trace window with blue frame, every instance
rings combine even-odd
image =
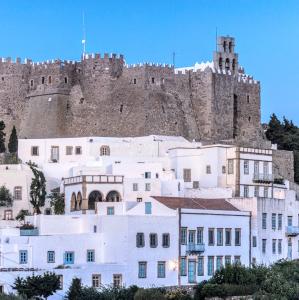
[[[214,258],[213,256],[209,256],[208,259],[208,276],[213,276],[214,272]]]
[[[27,264],[28,260],[28,251],[26,250],[20,250],[19,253],[19,263],[22,264]]]
[[[48,251],[47,254],[47,262],[50,263],[55,263],[55,251]]]
[[[159,278],[163,278],[167,277],[165,275],[165,265],[166,265],[165,261],[159,261],[158,264],[158,270],[157,270],[158,272],[157,277]]]
[[[138,265],[138,277],[141,278],[146,278],[146,274],[147,264],[146,262],[139,262]]]
[[[182,276],[186,276],[187,270],[186,271],[187,267],[186,262],[186,257],[181,257],[180,262],[180,275]]]
[[[107,215],[114,215],[114,207],[107,207]]]
[[[203,276],[204,274],[204,258],[202,257],[198,257],[198,276]]]
[[[64,253],[64,264],[74,264],[74,252],[68,251]]]
[[[145,202],[145,214],[151,214],[152,212],[152,203],[150,202]]]
[[[87,250],[87,262],[94,262],[95,260],[95,250]]]

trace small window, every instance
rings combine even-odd
[[[214,272],[214,256],[208,256],[208,276],[213,276]]]
[[[231,230],[230,228],[226,228],[225,231],[225,246],[231,246]]]
[[[14,187],[14,200],[22,200],[22,188],[21,186],[18,186]]]
[[[155,78],[153,76],[151,79],[152,84],[156,83],[155,82]]]
[[[245,185],[244,186],[244,198],[248,198],[249,196],[249,186]]]
[[[200,256],[198,258],[198,276],[204,276],[204,257]]]
[[[64,83],[67,84],[68,82],[68,78],[66,77],[64,77]]]
[[[247,175],[249,174],[249,162],[250,161],[246,160],[244,162],[244,174]]]
[[[71,146],[66,146],[66,155],[72,155],[73,153],[73,147]]]
[[[262,213],[262,229],[267,229],[267,213]]]
[[[87,250],[87,262],[94,262],[95,260],[95,250]]]
[[[151,172],[145,172],[144,176],[145,175],[144,177],[147,179],[150,179],[151,177]]]
[[[94,225],[93,228],[93,232],[96,233],[97,231],[97,225]]]
[[[12,220],[13,218],[13,212],[10,208],[9,210],[5,210],[4,213],[4,220]]]
[[[135,84],[137,83],[137,79],[135,77],[133,80],[134,85]]]
[[[187,243],[187,228],[185,227],[181,227],[180,232],[180,244],[182,245],[186,245]]]
[[[55,263],[55,251],[48,251],[47,254],[47,262],[50,263]]]
[[[165,248],[169,248],[170,246],[170,234],[168,233],[164,233],[162,236],[162,247]]]
[[[228,174],[234,174],[234,163],[233,159],[228,159]]]
[[[264,198],[268,198],[268,187],[264,187]]]
[[[191,182],[191,169],[183,169],[183,176],[184,182]]]
[[[152,248],[156,248],[158,244],[158,239],[157,234],[153,233],[152,232],[149,236],[150,242],[150,247]]]
[[[139,262],[138,265],[138,278],[146,278],[147,274],[147,263],[145,262]]]
[[[75,149],[75,154],[77,155],[81,155],[82,154],[82,150],[81,146],[76,146]]]
[[[136,238],[136,246],[137,248],[141,248],[144,247],[144,233],[137,233]]]
[[[101,146],[100,151],[100,155],[103,156],[110,156],[110,147],[106,145],[102,145],[104,146]]]
[[[145,202],[145,214],[152,214],[152,203],[150,202]]]
[[[281,230],[282,228],[282,214],[278,214],[278,230]]]
[[[138,197],[137,198],[137,202],[142,202],[142,198]]]
[[[251,117],[249,115],[248,119],[248,122],[251,122]]]
[[[19,253],[19,263],[22,264],[27,264],[28,262],[28,251],[26,250],[20,250]]]
[[[225,256],[225,264],[226,266],[231,265],[231,256]]]
[[[226,58],[225,63],[225,68],[227,71],[230,70],[230,62],[229,58]]]
[[[92,287],[97,288],[99,288],[101,284],[101,275],[99,274],[92,274]]]
[[[201,245],[202,243],[203,245],[203,238],[204,228],[202,227],[198,227],[197,230],[197,244]]]
[[[217,231],[217,246],[222,246],[223,244],[223,230],[222,228],[218,228]]]
[[[292,226],[292,216],[288,216],[287,219],[287,226]]]
[[[68,251],[64,253],[64,264],[74,264],[74,252],[73,252]]]
[[[180,262],[180,276],[186,276],[187,274],[187,261],[186,257],[181,257]]]
[[[272,213],[272,229],[275,230],[276,230],[276,214],[274,213]]]
[[[157,267],[157,277],[160,278],[164,278],[166,277],[165,270],[166,262],[164,261],[159,261]]]
[[[282,252],[282,241],[280,238],[278,241],[278,254],[281,254]]]
[[[253,247],[257,247],[257,238],[258,237],[254,236],[253,237],[252,243]]]
[[[50,75],[48,78],[48,84],[51,84],[52,82],[52,77]]]
[[[254,197],[259,197],[259,186],[255,186],[254,189]]]
[[[198,189],[199,187],[199,181],[193,181],[193,189]]]
[[[251,96],[247,95],[247,103],[251,102],[250,101],[250,97]]]
[[[222,166],[222,174],[225,174],[226,172],[226,166]]]
[[[151,183],[145,183],[145,191],[151,191]]]
[[[214,244],[214,228],[209,228],[208,231],[208,244],[211,246],[215,245]]]
[[[222,69],[223,63],[223,61],[221,57],[219,59],[219,68]]]
[[[223,257],[221,256],[217,256],[216,259],[216,270],[220,270],[222,268],[223,264]]]
[[[114,207],[107,207],[107,215],[114,215]]]
[[[31,80],[30,82],[30,86],[33,87],[34,84],[34,80]]]
[[[118,288],[122,286],[122,275],[120,274],[113,274],[113,287]]]
[[[37,146],[32,146],[31,149],[31,156],[39,156],[39,147]]]
[[[272,254],[276,254],[276,239],[272,239]]]
[[[267,240],[266,239],[262,239],[262,253],[264,253],[265,255],[266,251],[266,244]]]
[[[4,77],[2,77],[2,81],[4,81]]]
[[[46,83],[45,82],[45,77],[42,77],[42,84]]]
[[[206,167],[206,174],[211,174],[211,167],[212,166],[208,165]]]
[[[241,228],[236,228],[235,231],[235,246],[240,246],[241,244]]]
[[[138,191],[138,183],[133,183],[133,191]]]

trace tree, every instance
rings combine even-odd
[[[11,134],[9,140],[8,147],[9,153],[17,153],[18,149],[18,139],[16,130],[15,126],[13,126]]]
[[[46,181],[44,175],[42,171],[38,170],[37,165],[31,162],[28,163],[28,164],[34,176],[31,183],[30,188],[30,199],[31,197],[30,203],[32,204],[35,213],[40,214],[41,212],[40,208],[44,206],[45,205],[46,193]]]
[[[25,220],[25,216],[29,216],[30,214],[28,210],[21,209],[16,217],[16,220],[20,221],[24,221]]]
[[[6,134],[4,133],[5,125],[4,121],[0,121],[0,153],[5,153],[6,149],[5,144],[5,136]]]
[[[75,277],[75,278],[72,279],[72,282],[70,286],[66,295],[67,299],[75,300],[79,300],[82,299],[82,286],[81,279]]]
[[[17,277],[14,283],[13,289],[17,290],[18,294],[26,297],[30,299],[34,297],[42,297],[46,298],[54,294],[60,287],[60,281],[59,276],[51,272],[47,272],[42,275],[35,275],[29,276],[25,278]]]
[[[65,210],[65,203],[64,194],[60,193],[61,192],[56,192],[52,191],[52,192],[48,197],[50,200],[50,205],[54,210],[54,214],[55,214],[59,215],[64,214]]]
[[[2,206],[3,208],[3,206],[7,207],[12,206],[13,200],[13,198],[9,190],[8,190],[4,185],[0,187],[0,206]]]

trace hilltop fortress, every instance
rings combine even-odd
[[[254,146],[267,146],[260,123],[260,83],[244,73],[244,69],[239,67],[238,56],[235,52],[235,40],[231,37],[218,37],[218,50],[214,53],[213,62],[198,64],[190,68],[176,69],[172,66],[146,63],[131,66],[126,64],[123,56],[101,54],[85,55],[79,62],[55,60],[39,63],[35,63],[27,59],[23,62],[18,58],[14,63],[10,58],[2,59],[0,63],[0,119],[5,121],[8,133],[15,124],[21,138],[79,137],[84,136],[142,136],[151,134],[184,136],[190,140],[194,139],[209,143],[226,141]]]

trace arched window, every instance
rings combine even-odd
[[[81,210],[82,202],[82,196],[81,192],[78,192],[77,197],[77,209],[80,210]]]
[[[235,67],[236,63],[235,64],[235,59],[233,59],[232,62],[232,70],[235,71]]]
[[[96,202],[101,202],[103,201],[103,197],[101,193],[101,192],[94,190],[96,191],[92,191],[89,195],[88,200],[88,209],[90,210],[94,210],[96,205]]]
[[[119,193],[120,192],[115,191],[111,191],[107,194],[106,199],[106,201],[109,202],[119,202],[121,201],[121,197]]]
[[[228,57],[225,61],[225,69],[228,71],[230,68],[230,62]]]
[[[227,49],[227,44],[225,40],[223,43],[223,49],[225,53]]]
[[[103,156],[110,156],[110,147],[106,145],[102,145],[104,146],[101,146],[100,151],[100,155]]]
[[[74,193],[72,193],[71,200],[71,211],[73,211],[77,209],[76,206],[77,206],[76,199],[76,194]]]
[[[229,42],[229,51],[231,54],[232,50],[232,42]]]
[[[222,57],[220,57],[219,60],[219,68],[222,69],[223,62],[222,61]]]

